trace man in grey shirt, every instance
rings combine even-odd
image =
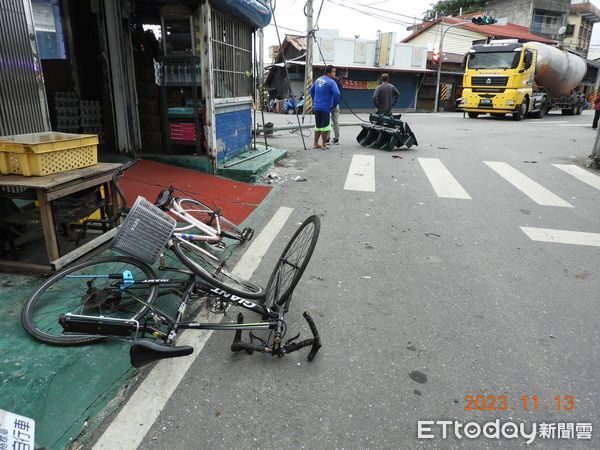
[[[397,102],[400,97],[398,90],[393,85],[388,82],[389,78],[388,74],[385,73],[381,75],[381,83],[375,90],[373,96],[374,105],[376,108],[378,114],[385,114],[392,115],[392,108]]]

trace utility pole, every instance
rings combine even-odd
[[[440,42],[439,51],[440,58],[437,71],[437,76],[435,97],[434,104],[434,112],[439,112],[439,94],[440,88],[441,70],[444,57],[443,56],[443,44],[444,38],[447,32],[452,28],[466,24],[471,23],[471,20],[462,22],[450,25],[446,28],[442,34]],[[443,23],[443,18],[440,24],[441,26]]]
[[[259,110],[264,111],[265,92],[264,81],[264,33],[262,28],[260,28],[257,33],[258,35],[258,68],[257,72],[258,84],[257,82],[259,93],[258,97],[259,99]]]
[[[313,0],[306,0],[307,31],[306,42],[305,80],[304,97],[303,116],[312,112],[313,101],[309,94],[309,90],[313,83],[313,32],[314,34],[313,25]]]
[[[600,132],[597,132],[594,144],[591,155],[586,159],[585,164],[587,167],[595,169],[600,169]]]

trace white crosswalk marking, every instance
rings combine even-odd
[[[357,155],[359,154],[353,156],[344,186],[344,190],[371,192],[375,192],[374,155]]]
[[[471,199],[470,195],[465,190],[452,175],[440,160],[436,158],[417,158],[421,166],[429,180],[438,197],[461,199]]]
[[[523,232],[532,240],[536,241],[558,243],[579,245],[600,247],[600,234],[594,233],[549,229],[526,227],[520,227]]]
[[[569,207],[573,206],[536,182],[504,162],[485,161],[483,162],[539,205],[548,206]]]
[[[526,121],[522,123],[529,124],[531,124],[537,127],[539,125],[550,125],[563,124],[567,124],[571,122],[565,121]]]
[[[600,190],[600,177],[580,167],[570,164],[552,164],[557,168],[573,176],[583,182],[599,190]]]

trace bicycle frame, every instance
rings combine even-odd
[[[95,335],[135,340],[130,352],[132,365],[139,367],[159,359],[190,355],[194,349],[188,346],[175,347],[178,331],[188,329],[237,331],[230,349],[236,352],[244,350],[248,353],[258,352],[281,356],[308,346],[312,347],[308,357],[310,362],[321,347],[320,338],[313,320],[307,312],[303,314],[313,334],[313,338],[298,342],[299,334],[283,342],[287,327],[284,321],[285,308],[281,307],[271,308],[263,304],[251,301],[218,288],[212,287],[204,292],[213,294],[224,303],[242,307],[261,315],[263,321],[244,323],[242,313],[239,313],[237,323],[216,323],[182,322],[190,298],[196,290],[198,283],[196,276],[191,273],[188,280],[155,279],[133,280],[124,272],[121,277],[122,286],[114,286],[120,289],[129,290],[136,285],[163,285],[177,283],[186,286],[174,319],[153,305],[148,304],[129,292],[131,296],[150,309],[143,324],[136,320],[107,318],[103,317],[80,315],[68,313],[60,316],[59,323],[63,326],[65,333]],[[241,340],[242,331],[272,330],[266,341],[251,334],[251,338],[256,339],[262,343],[259,345]],[[102,278],[117,279],[119,274],[104,274],[100,275],[81,275],[77,278]],[[144,339],[146,333],[163,341],[164,345],[159,345],[145,339],[137,340],[140,333]],[[166,325],[166,331],[160,329],[161,325]]]
[[[220,288],[211,287],[204,292],[213,294],[220,300],[226,303],[244,308],[258,314],[265,320],[274,320],[270,322],[236,324],[234,323],[222,324],[191,322],[182,322],[190,297],[199,284],[195,275],[191,275],[187,281],[173,280],[166,278],[157,279],[129,280],[126,274],[122,275],[122,286],[114,286],[120,290],[129,290],[131,296],[149,308],[150,313],[165,319],[168,330],[164,337],[168,334],[179,329],[233,330],[260,330],[276,328],[278,321],[283,319],[283,313],[275,311],[263,304],[252,301],[230,293]],[[168,315],[153,305],[149,305],[131,293],[131,288],[137,285],[173,285],[174,283],[187,285],[178,308],[176,317],[172,318]],[[118,274],[102,274],[100,275],[88,275],[66,276],[76,278],[109,278],[116,279]],[[89,318],[98,319],[97,316],[88,316],[69,313],[65,316],[72,318]],[[137,328],[153,333],[164,333],[155,328],[146,326]],[[112,319],[104,318],[103,321],[131,323],[130,319]]]
[[[175,207],[169,207],[168,212],[177,218],[189,224],[189,226],[180,228],[176,228],[176,232],[174,234],[185,240],[205,241],[212,243],[216,243],[221,241],[221,237],[220,222],[217,214],[216,217],[216,229],[198,220],[189,214],[187,210],[184,210],[178,207],[176,202],[172,201],[172,205]],[[180,232],[185,231],[195,228],[204,233],[205,233],[205,236],[193,235],[188,235]],[[192,211],[200,211],[198,210],[189,210]]]
[[[187,226],[180,227],[176,228],[173,237],[194,250],[201,253],[205,257],[212,259],[214,261],[220,262],[219,258],[204,249],[193,244],[192,242],[205,242],[209,244],[219,244],[222,240],[219,214],[215,214],[216,228],[206,224],[192,216],[189,212],[199,212],[205,210],[186,210],[180,207],[173,194],[173,188],[170,188],[166,211],[176,218],[188,224]],[[202,234],[196,234],[182,233],[182,231],[187,231],[194,229],[198,231]]]

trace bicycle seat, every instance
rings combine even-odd
[[[159,344],[146,340],[141,340],[134,343],[130,349],[130,358],[132,366],[138,368],[157,360],[177,357],[189,355],[193,353],[193,347],[189,346],[181,346],[171,347]]]
[[[157,198],[153,204],[159,208],[164,209],[164,207],[168,206],[169,201],[171,197],[171,191],[167,189],[163,189],[159,194]]]

